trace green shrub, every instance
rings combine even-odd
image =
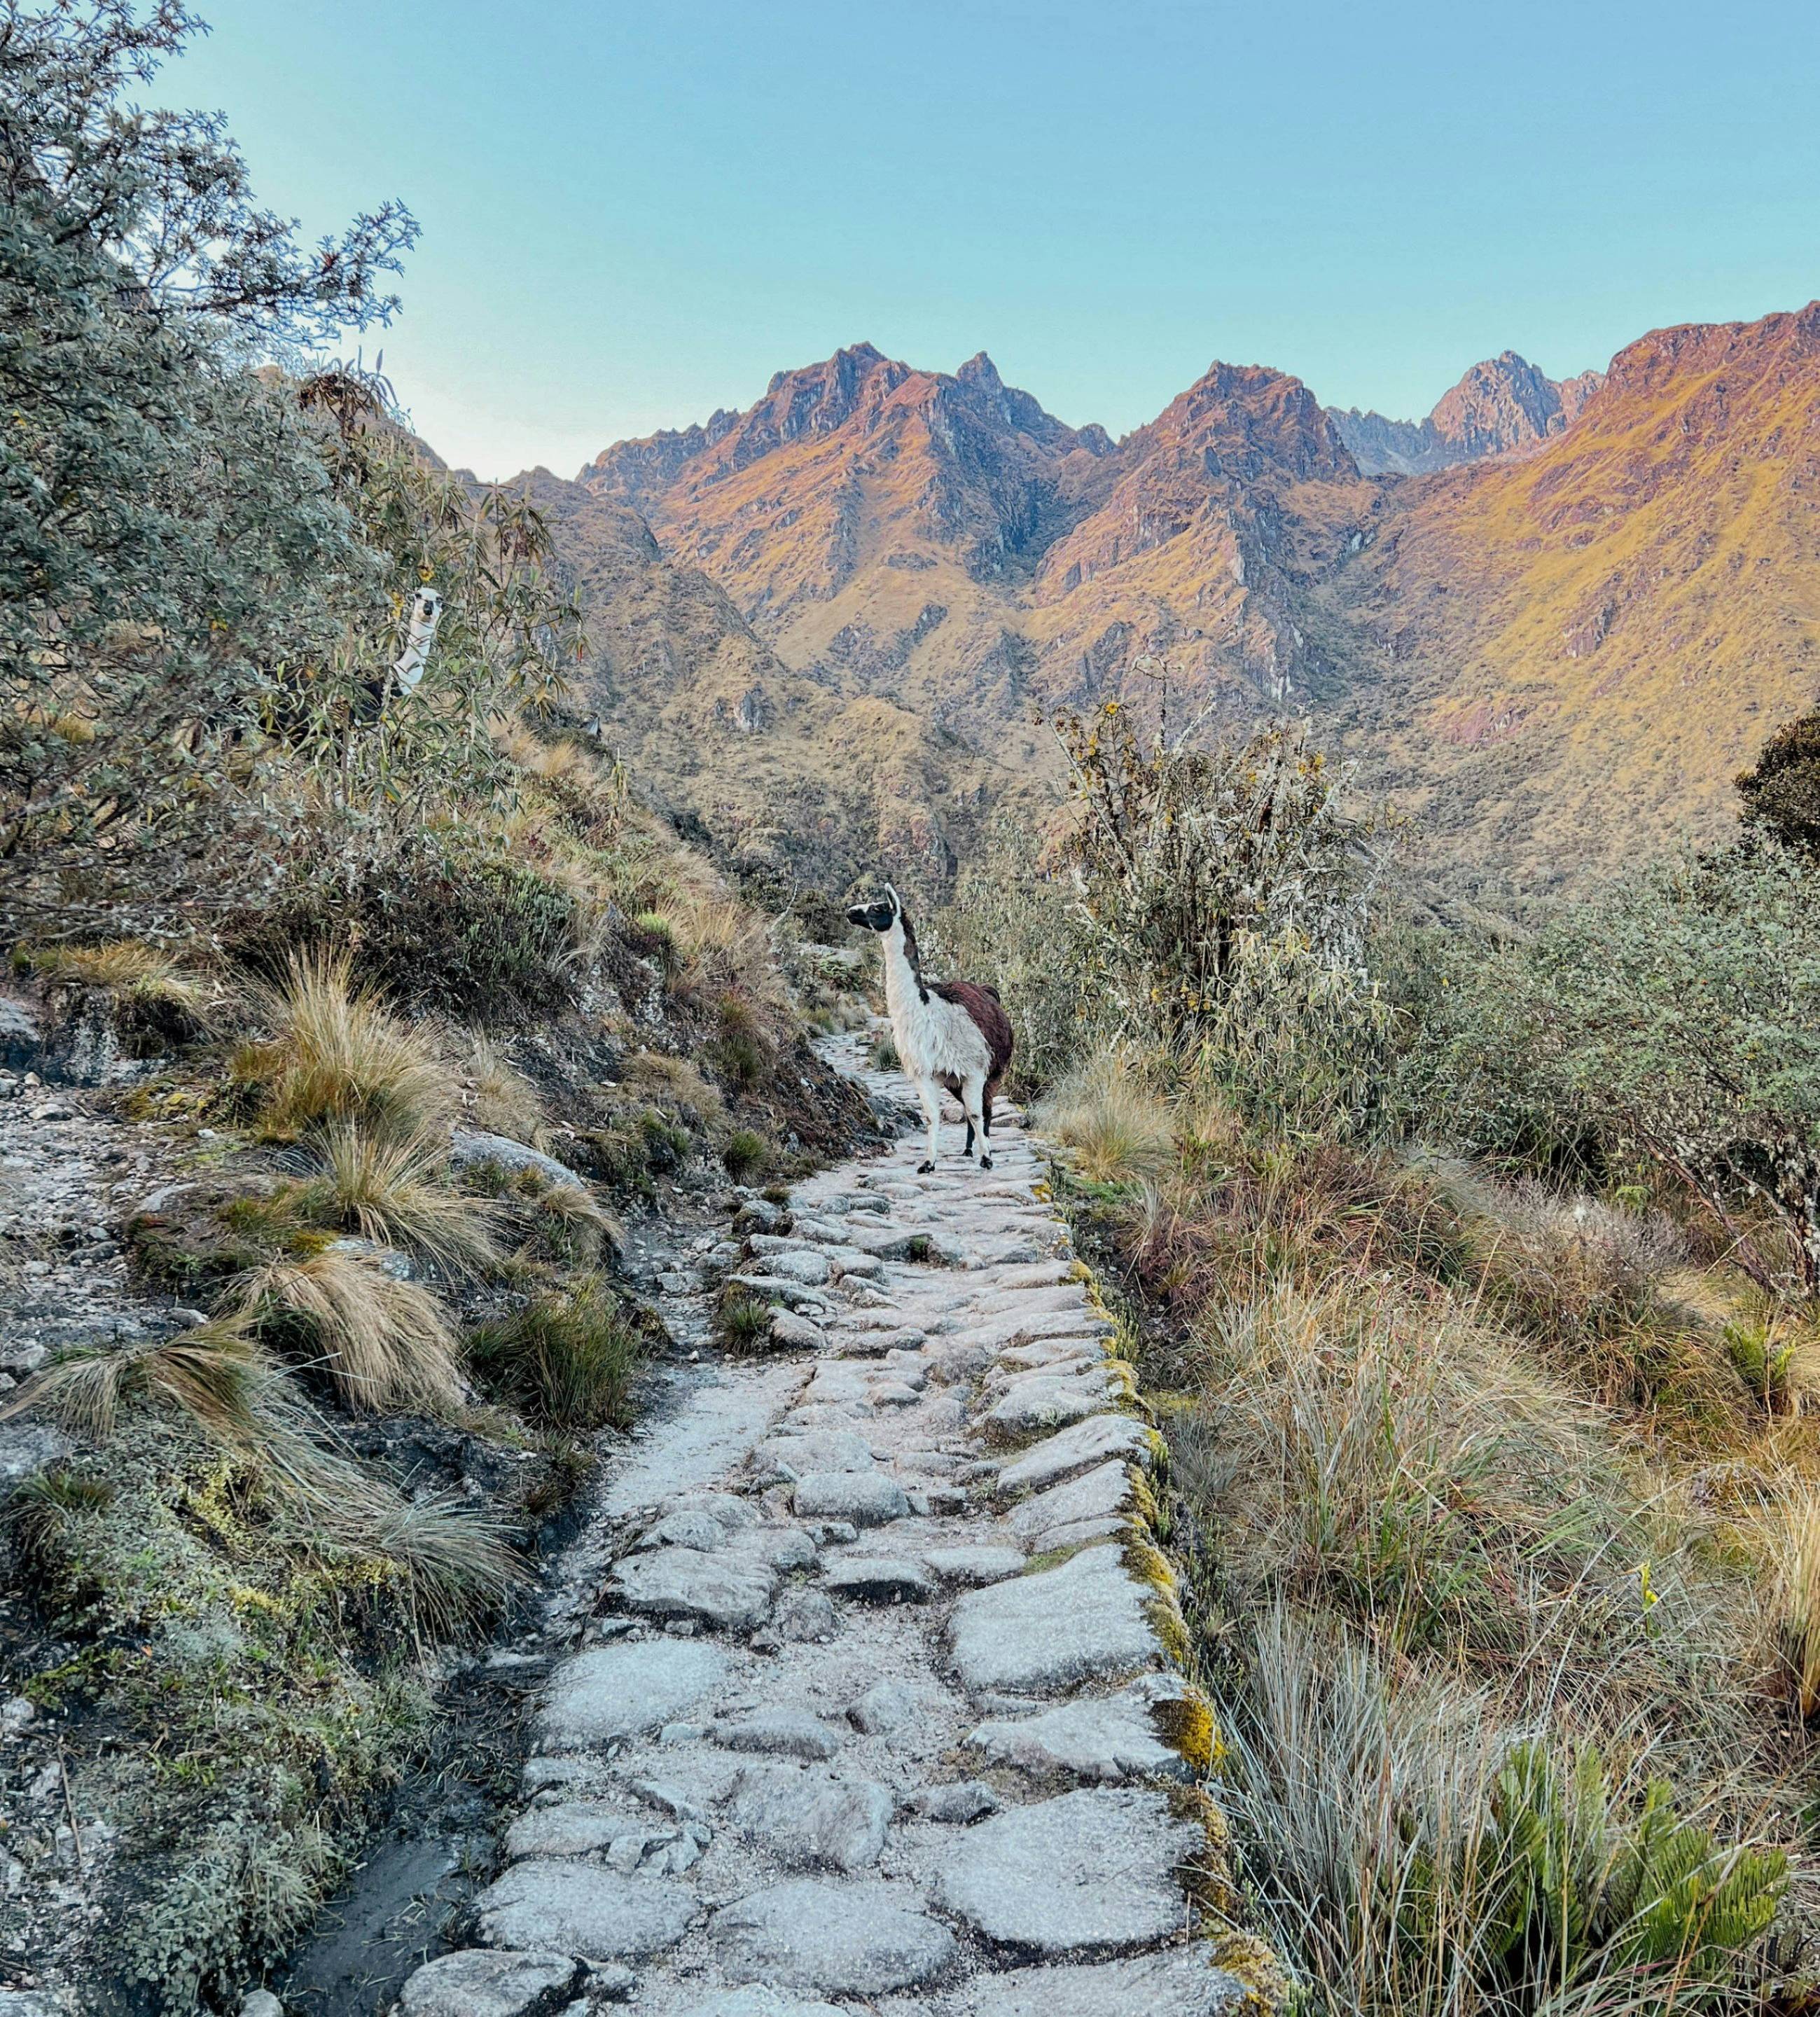
[[[469,1337],[469,1355],[477,1374],[496,1396],[516,1407],[539,1425],[568,1432],[626,1423],[629,1418],[632,1386],[644,1351],[643,1340],[601,1282],[587,1279],[570,1292],[545,1294],[500,1322],[479,1326]]]
[[[722,1149],[723,1161],[730,1174],[737,1181],[742,1181],[765,1166],[769,1157],[769,1146],[762,1137],[751,1129],[738,1129],[730,1135]]]

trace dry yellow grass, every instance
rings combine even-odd
[[[328,1122],[312,1138],[324,1170],[322,1182],[329,1207],[340,1222],[379,1245],[399,1247],[453,1275],[482,1272],[497,1266],[501,1256],[494,1236],[499,1212],[488,1201],[452,1189],[447,1181],[447,1142],[439,1136],[375,1135],[349,1121]]]
[[[311,1335],[312,1345],[344,1405],[359,1413],[404,1407],[445,1413],[459,1405],[463,1397],[457,1340],[440,1301],[428,1289],[389,1271],[387,1256],[330,1247],[304,1258],[279,1260],[245,1279],[240,1291],[244,1318],[253,1323],[298,1320]]]
[[[1035,1116],[1039,1129],[1064,1144],[1075,1170],[1093,1182],[1105,1183],[1130,1183],[1154,1174],[1173,1151],[1174,1136],[1169,1110],[1149,1088],[1137,1059],[1117,1051],[1100,1053],[1071,1072],[1041,1101]]]
[[[547,1118],[541,1096],[529,1079],[514,1066],[502,1046],[492,1037],[478,1034],[470,1039],[463,1087],[468,1119],[479,1129],[541,1148],[547,1137]]]
[[[405,1021],[352,980],[351,961],[346,954],[315,951],[293,956],[284,983],[262,990],[262,1005],[277,1034],[270,1043],[245,1047],[235,1059],[235,1075],[259,1087],[261,1124],[274,1138],[289,1140],[324,1122],[359,1120],[367,1131],[415,1138],[432,1128],[445,1127],[453,1111],[455,1088],[449,1062],[428,1032]]]

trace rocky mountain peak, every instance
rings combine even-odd
[[[1512,349],[1472,366],[1420,423],[1394,420],[1368,410],[1332,411],[1331,417],[1364,474],[1423,474],[1499,455],[1532,452],[1541,442],[1566,430],[1603,381],[1603,374],[1590,371],[1565,381],[1556,382]]]

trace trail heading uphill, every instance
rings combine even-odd
[[[501,1875],[473,1902],[470,1946],[420,1968],[401,1994],[403,2017],[526,2017],[581,1997],[632,1994],[647,2017],[832,2017],[860,2008],[918,2017],[1209,2017],[1256,1993],[1228,1969],[1253,1943],[1194,1938],[1202,1907],[1222,1894],[1217,1813],[1198,1790],[1211,1726],[1173,1658],[1180,1622],[1144,1517],[1158,1439],[1129,1405],[1129,1381],[1014,1113],[993,1174],[957,1162],[918,1177],[919,1139],[801,1183],[738,1279],[777,1306],[776,1351],[702,1366],[666,1417],[651,1425],[605,1496],[611,1557],[579,1651],[551,1672]]]

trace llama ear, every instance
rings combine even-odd
[[[888,882],[885,884],[886,893],[890,899],[895,912],[901,916],[903,908],[901,900],[894,886]]]

